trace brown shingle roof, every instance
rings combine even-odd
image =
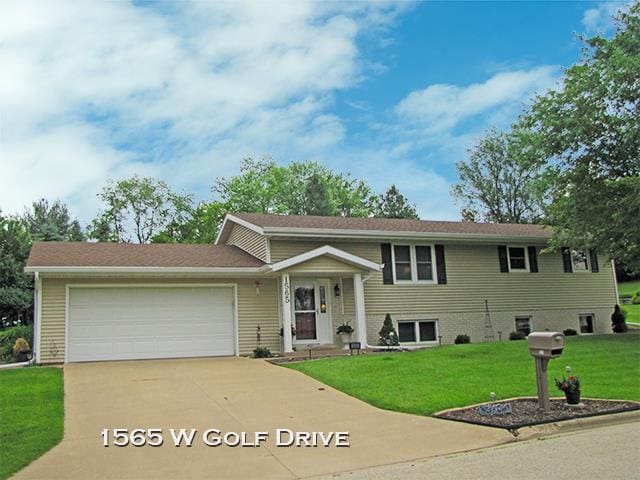
[[[310,216],[279,215],[244,213],[233,215],[262,228],[287,228],[374,231],[403,232],[473,235],[519,236],[547,238],[551,236],[551,229],[539,225],[521,224],[478,223],[470,222],[438,221],[396,219]]]
[[[228,245],[190,244],[134,244],[112,243],[54,242],[34,242],[26,267],[56,266],[75,267],[176,267],[199,268],[226,267],[232,268],[245,267],[260,267],[265,263],[234,246]]]

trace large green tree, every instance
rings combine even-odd
[[[378,196],[375,212],[375,217],[385,218],[408,219],[419,219],[415,205],[411,204],[408,200],[399,190],[395,184],[392,184],[385,193]]]
[[[170,238],[173,230],[188,222],[192,209],[192,200],[190,195],[175,194],[165,182],[148,177],[135,177],[115,182],[110,180],[99,195],[107,207],[92,221],[89,232],[91,237],[101,241],[110,241],[148,243],[156,236],[164,232]]]
[[[316,162],[294,162],[285,166],[279,166],[272,159],[254,160],[250,158],[243,161],[240,174],[229,178],[219,178],[212,189],[231,212],[274,213],[304,215],[318,214],[322,215],[363,217],[374,215],[375,195],[365,181],[353,179],[348,175],[332,171]]]
[[[535,136],[528,131],[520,128],[506,133],[493,128],[469,151],[469,159],[456,163],[460,181],[452,187],[452,194],[461,208],[463,219],[471,221],[482,221],[504,223],[527,223],[536,222],[542,217],[545,197],[544,190],[540,188],[543,177],[542,167],[545,160]]]
[[[548,185],[552,200],[547,212],[547,221],[554,226],[553,246],[559,247],[565,245],[583,249],[596,248],[635,271],[640,271],[640,71],[640,4],[636,2],[618,16],[616,33],[611,39],[599,36],[585,40],[585,49],[581,61],[567,70],[559,88],[538,97],[520,123],[538,136],[537,144],[544,146],[548,164]]]
[[[24,273],[24,268],[31,246],[31,238],[29,230],[22,220],[18,218],[3,216],[0,211],[0,326],[10,325],[17,321],[31,323],[33,315],[33,295],[32,278]]]
[[[81,241],[85,239],[80,224],[76,218],[72,220],[68,208],[65,204],[58,200],[51,203],[44,198],[32,203],[31,209],[26,209],[22,217],[22,219],[27,227],[34,241]]]

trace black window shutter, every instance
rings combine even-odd
[[[539,272],[538,268],[537,255],[537,250],[535,246],[529,246],[528,248],[529,266],[530,272],[535,273]]]
[[[509,272],[508,263],[507,251],[507,247],[500,245],[502,246],[498,246],[498,251],[500,268],[500,272],[504,273]]]
[[[597,253],[595,249],[591,249],[590,251],[589,249],[590,260],[590,264],[592,273],[598,273],[599,271],[599,267],[598,262]]]
[[[447,284],[446,270],[445,259],[444,245],[435,245],[436,268],[437,274],[437,284]]]
[[[567,247],[563,247],[562,249],[562,253],[564,272],[567,273],[572,273],[572,265],[571,252],[569,248]]]
[[[391,255],[391,244],[385,243],[381,245],[381,255],[382,263],[384,264],[383,269],[383,284],[393,284],[392,262]]]

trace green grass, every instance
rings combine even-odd
[[[490,392],[495,392],[499,398],[536,395],[534,360],[529,355],[526,341],[506,341],[501,343],[483,344],[451,345],[417,351],[342,357],[291,364],[286,367],[303,372],[335,388],[383,409],[426,415],[445,409],[488,401]],[[563,375],[566,364],[582,379],[582,396],[616,399],[640,400],[640,334],[629,334],[568,337],[566,350],[561,357],[550,361],[548,376],[552,396],[562,395],[553,384],[553,378]]]
[[[635,292],[640,291],[640,281],[631,281],[629,282],[620,282],[618,286],[619,296],[631,296]]]
[[[62,369],[49,367],[29,367],[0,370],[0,479],[6,478],[33,461],[58,443],[63,437],[64,398]]]
[[[624,312],[626,316],[626,322],[636,323],[640,323],[640,304],[628,304],[626,305],[621,305],[621,308]]]
[[[620,306],[625,313],[627,322],[636,323],[640,323],[640,304],[626,304]],[[619,295],[622,297],[626,296],[631,297],[635,292],[640,291],[640,281],[633,281],[629,282],[622,282],[618,284]]]

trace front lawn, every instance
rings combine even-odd
[[[625,313],[627,322],[636,323],[640,323],[640,304],[624,304],[620,306]],[[629,282],[622,282],[618,284],[618,288],[620,297],[632,297],[633,293],[640,291],[640,281],[631,281]]]
[[[627,282],[620,282],[618,286],[619,296],[627,296],[631,297],[635,292],[640,291],[640,281],[631,281]]]
[[[305,373],[331,386],[380,408],[423,415],[427,415],[445,409],[488,401],[490,392],[495,392],[500,399],[518,396],[536,396],[534,359],[529,355],[526,341],[506,341],[501,343],[483,344],[451,345],[411,352],[382,354],[372,354],[295,363],[285,366]],[[597,398],[640,400],[640,335],[635,333],[567,337],[567,347],[561,358],[551,361],[548,369],[551,396],[563,396],[553,385],[553,375],[560,377],[568,364],[581,379],[583,396]]]
[[[33,461],[58,443],[63,437],[64,396],[63,391],[63,369],[48,367],[28,367],[26,368],[6,369],[0,370],[0,479],[6,478]]]

